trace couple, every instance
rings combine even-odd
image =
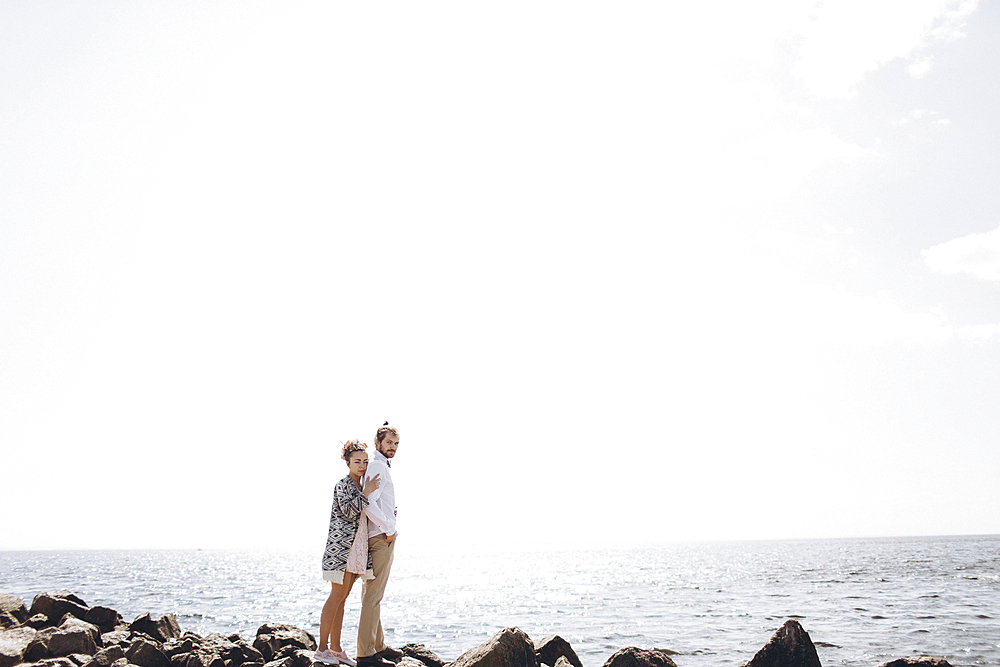
[[[364,444],[352,439],[343,445],[342,454],[350,473],[335,485],[328,539],[322,563],[324,581],[331,581],[331,593],[322,610],[319,643],[314,659],[325,664],[367,667],[391,667],[402,658],[401,652],[385,645],[380,618],[380,604],[393,560],[394,543],[396,539],[394,487],[389,472],[390,461],[394,456],[399,443],[398,431],[386,423],[377,430],[375,450],[370,461]],[[345,601],[359,575],[363,578],[362,609],[358,627],[357,650],[357,663],[350,658],[340,644]]]

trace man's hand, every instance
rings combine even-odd
[[[385,540],[387,544],[391,544],[396,541],[397,535],[398,537],[398,532],[390,536],[389,535],[385,535]]]

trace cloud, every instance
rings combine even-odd
[[[931,270],[944,275],[954,275],[960,273],[968,273],[983,280],[1000,281],[1000,226],[997,229],[983,233],[977,233],[954,239],[921,251],[924,261]]]
[[[866,74],[891,61],[904,58],[914,58],[908,72],[916,79],[930,71],[931,58],[922,54],[921,50],[936,42],[952,40],[963,36],[962,28],[978,4],[976,0],[842,0],[824,4],[809,21],[803,24],[800,35],[804,39],[796,72],[815,94],[826,97],[850,97],[854,87]]]

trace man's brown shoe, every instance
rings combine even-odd
[[[388,660],[394,663],[398,663],[403,657],[403,653],[400,651],[391,647],[387,646],[383,650],[376,653],[376,655],[386,660]]]

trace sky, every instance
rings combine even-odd
[[[5,507],[0,514],[0,549],[151,548],[288,548],[323,550],[334,483],[347,473],[339,443],[356,437],[369,444],[385,419],[400,429],[394,472],[401,544],[552,544],[622,546],[698,540],[743,540],[1000,533],[1000,106],[1000,3],[983,0],[688,2],[87,2],[8,0],[0,5],[0,451]]]

